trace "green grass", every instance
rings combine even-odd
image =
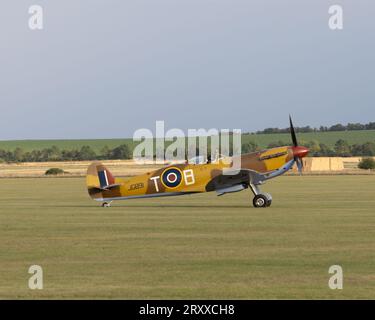
[[[244,299],[309,298],[375,298],[375,275],[374,271],[375,251],[375,179],[371,176],[304,176],[300,177],[282,177],[269,182],[262,188],[273,194],[274,202],[269,209],[255,209],[250,206],[251,196],[248,190],[218,198],[213,193],[179,197],[117,202],[110,208],[101,208],[86,195],[84,179],[74,178],[30,179],[2,179],[0,186],[0,298],[173,298]],[[33,264],[42,265],[44,272],[44,290],[28,290],[28,267]],[[344,290],[330,290],[328,286],[328,267],[335,264],[342,265],[344,272]]]
[[[107,146],[111,149],[125,143],[129,145],[134,145],[132,139],[101,139],[93,140],[87,139],[89,140],[26,140],[4,141],[0,141],[0,149],[9,150],[13,150],[18,147],[22,148],[25,151],[39,150],[45,148],[56,146],[62,150],[79,149],[83,146],[87,145],[93,148],[95,152],[100,152],[103,147]],[[362,131],[327,132],[305,133],[298,133],[298,140],[308,142],[314,140],[325,144],[331,147],[333,147],[336,141],[340,139],[347,140],[351,145],[356,143],[361,144],[371,141],[375,141],[375,130],[366,130]],[[265,148],[271,142],[283,141],[288,146],[291,142],[290,134],[255,134],[253,135],[243,135],[242,142],[246,142],[251,140],[257,143],[260,147]]]

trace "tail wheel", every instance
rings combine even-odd
[[[272,202],[272,198],[271,195],[267,194],[259,194],[255,196],[253,200],[253,206],[257,208],[264,207],[268,207],[270,206]]]
[[[103,202],[101,206],[104,207],[110,207],[110,203],[107,202]]]

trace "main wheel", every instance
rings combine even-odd
[[[255,196],[253,200],[253,206],[257,208],[264,207],[268,207],[271,205],[272,201],[272,197],[268,194],[259,194]]]

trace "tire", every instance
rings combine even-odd
[[[272,196],[268,193],[263,194],[267,197],[267,207],[271,206],[272,202]]]
[[[101,206],[104,207],[110,207],[110,203],[104,202],[104,204],[103,202]]]
[[[271,204],[272,198],[270,199],[267,195],[263,194],[257,194],[253,199],[253,206],[256,208],[267,207]]]
[[[270,207],[272,203],[272,199],[269,199],[267,202],[267,207]]]

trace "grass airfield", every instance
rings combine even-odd
[[[255,209],[251,206],[252,193],[248,190],[218,197],[213,193],[157,199],[130,200],[114,203],[111,208],[101,208],[87,196],[84,178],[18,179],[0,179],[0,299],[19,298],[33,299],[47,298],[194,299],[341,299],[352,298],[375,299],[375,176],[285,176],[271,181],[263,186],[263,190],[272,193],[274,200],[271,208]],[[42,266],[44,274],[44,290],[30,290],[28,286],[28,267],[34,264]],[[335,264],[341,265],[344,273],[344,290],[328,289],[329,267]]]

